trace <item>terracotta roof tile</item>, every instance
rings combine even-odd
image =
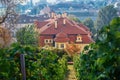
[[[48,23],[50,23],[48,21],[38,22],[40,21],[35,21],[34,23],[38,29],[39,28],[40,28],[44,26]]]
[[[68,42],[69,40],[69,38],[55,38],[54,41],[57,42]]]
[[[87,31],[90,31],[90,29],[86,26],[82,24],[78,24],[79,26],[83,28]]]
[[[56,37],[65,38],[69,37],[67,35],[67,34],[61,31],[61,32],[56,35]]]
[[[40,34],[56,34],[62,31],[65,33],[70,34],[87,34],[86,30],[85,32],[84,29],[81,28],[81,30],[78,26],[74,25],[75,26],[71,25],[66,19],[66,24],[63,24],[63,19],[58,19],[57,22],[58,20],[57,24],[57,28],[55,28],[55,23],[52,23],[50,27],[49,27]]]
[[[93,43],[94,42],[91,37],[87,35],[83,35],[82,38],[83,43],[90,44],[88,43]]]
[[[66,33],[62,32],[61,32],[57,34],[55,39],[53,40],[56,42],[68,42],[69,40],[69,39]]]

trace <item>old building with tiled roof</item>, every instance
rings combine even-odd
[[[61,15],[57,15],[54,13],[52,13],[51,18],[51,19],[46,20],[42,22],[38,21],[35,21],[35,26],[40,35],[39,40],[39,45],[43,47],[47,45],[48,46],[50,46],[61,49],[66,48],[66,45],[69,45],[73,43],[79,46],[82,46],[82,48],[86,45],[87,45],[93,42],[93,39],[91,37],[91,32],[89,30],[89,28],[88,28],[82,24],[79,24],[73,21],[68,19],[67,16],[67,14],[65,13]]]

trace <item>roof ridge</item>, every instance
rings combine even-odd
[[[87,34],[88,32],[84,29],[79,26],[79,25],[74,22],[76,24],[72,26],[78,27],[77,28],[82,30],[83,32]]]
[[[78,24],[77,25],[76,22],[71,20],[71,22],[68,19],[66,19],[69,24],[73,26],[76,26],[78,28],[82,30],[86,33],[87,33],[83,28],[80,28]],[[73,22],[71,23],[71,22]],[[73,23],[73,24],[72,24]]]
[[[77,25],[81,25],[89,30],[91,29],[85,25],[84,25],[81,23],[80,23]]]
[[[66,20],[70,25],[75,26],[68,20],[70,19],[66,19]]]

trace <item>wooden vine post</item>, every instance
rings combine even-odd
[[[26,76],[25,63],[25,59],[24,54],[20,54],[20,58],[21,68],[22,76],[22,80],[26,80]]]

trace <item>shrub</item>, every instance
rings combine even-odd
[[[38,45],[38,36],[39,38],[37,31],[35,31],[35,29],[33,25],[30,25],[26,26],[22,28],[19,29],[16,34],[17,40],[20,44],[25,45],[39,46]]]
[[[75,59],[75,64],[74,64],[77,74],[78,79],[81,80],[120,80],[120,44],[119,46],[120,42],[120,18],[117,18],[115,19],[110,23],[111,24],[101,29],[101,31],[99,33],[99,37],[95,44],[92,44],[88,46],[86,46],[84,50],[80,55],[76,61]]]
[[[24,54],[25,56],[25,63],[27,80],[63,80],[65,76],[65,74],[67,70],[67,61],[65,56],[60,57],[55,53],[51,52],[53,51],[48,50],[44,50],[40,49],[37,47],[29,46],[25,45],[25,46],[19,44],[15,44],[13,45],[9,48],[5,49],[0,49],[0,63],[1,61],[0,66],[0,80],[22,80],[22,76],[20,66],[20,54]]]

